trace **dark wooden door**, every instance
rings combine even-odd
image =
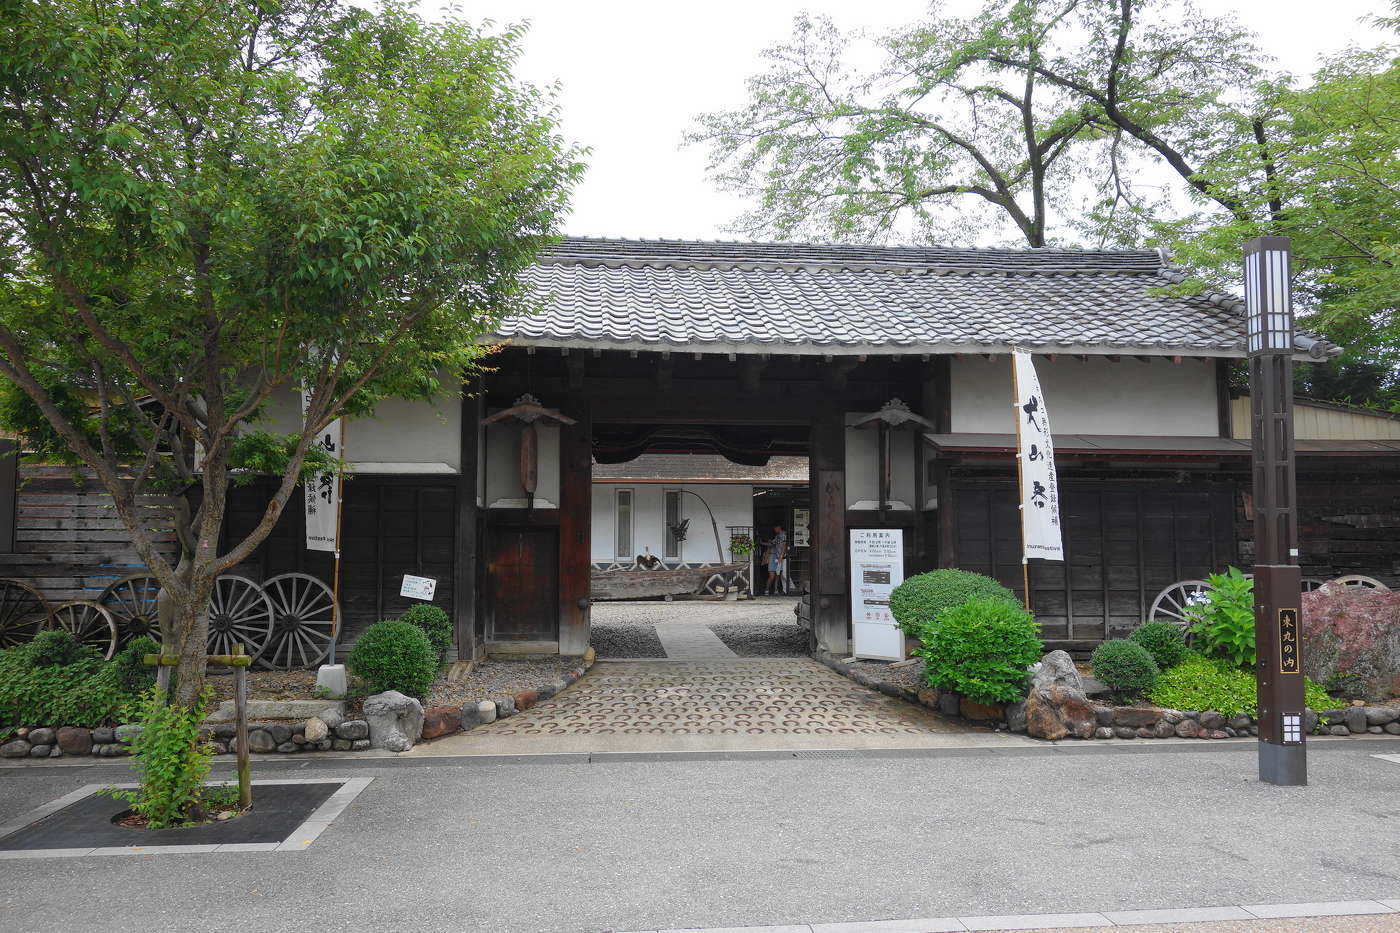
[[[558,530],[552,527],[504,528],[490,529],[486,567],[487,640],[508,641],[553,641],[559,638],[558,609],[558,575],[559,569]]]

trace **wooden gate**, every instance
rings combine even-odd
[[[542,642],[557,641],[559,637],[559,530],[554,526],[496,526],[489,529],[486,565],[485,607],[487,640],[495,642],[519,641]]]

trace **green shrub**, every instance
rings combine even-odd
[[[454,629],[448,614],[441,608],[433,604],[421,603],[413,606],[400,616],[400,620],[414,625],[421,629],[427,637],[440,663],[445,659],[453,637]]]
[[[31,662],[35,667],[46,667],[68,665],[84,657],[94,656],[95,652],[88,650],[78,643],[71,633],[62,629],[52,629],[39,632],[27,645]]]
[[[911,577],[902,582],[891,594],[890,609],[899,626],[906,634],[919,636],[922,629],[935,621],[940,613],[961,605],[972,599],[997,599],[1019,607],[1020,602],[1014,593],[993,579],[976,573],[953,569],[940,569]]]
[[[351,672],[363,679],[373,693],[394,690],[419,699],[426,697],[437,674],[439,663],[429,639],[419,627],[403,621],[390,619],[378,622],[371,626],[359,637],[347,659]]]
[[[162,646],[154,639],[143,635],[133,639],[113,657],[111,664],[116,668],[113,676],[118,684],[133,697],[154,686],[156,681],[156,669],[144,663],[143,657],[148,654],[159,654]]]
[[[1149,653],[1159,669],[1163,671],[1179,663],[1186,655],[1188,651],[1184,635],[1174,623],[1158,620],[1144,623],[1129,635],[1129,640],[1142,646]]]
[[[1202,594],[1200,601],[1187,604],[1185,614],[1192,619],[1191,634],[1195,637],[1197,647],[1207,656],[1226,660],[1240,669],[1251,667],[1255,662],[1255,634],[1253,580],[1231,566],[1225,574],[1211,574],[1206,578],[1211,588]]]
[[[121,723],[123,708],[136,698],[140,691],[131,687],[118,663],[104,661],[94,649],[79,646],[76,658],[67,664],[36,664],[34,655],[45,661],[52,661],[52,646],[61,640],[36,640],[0,652],[0,738],[7,737],[21,726],[75,726],[88,728]]]
[[[926,683],[941,689],[953,690],[979,703],[1014,702],[1025,696],[1028,677],[1027,668],[1041,657],[1042,645],[1038,637],[1038,625],[1030,615],[1018,605],[995,596],[969,600],[940,612],[936,623],[927,623],[918,633],[923,645],[914,651],[924,662]]]
[[[1091,655],[1090,661],[1094,676],[1104,682],[1116,696],[1122,699],[1135,699],[1151,691],[1158,681],[1159,669],[1152,656],[1141,644],[1125,639],[1115,639],[1101,643]]]
[[[1197,654],[1190,654],[1181,663],[1162,674],[1156,686],[1149,694],[1151,701],[1159,706],[1184,710],[1216,710],[1228,716],[1244,713],[1255,717],[1258,711],[1256,675],[1251,671],[1240,670],[1229,661],[1209,659]],[[1315,711],[1331,708],[1334,704],[1322,687],[1309,679],[1305,679],[1305,705]]]
[[[128,802],[134,811],[147,819],[149,828],[157,829],[184,825],[207,818],[205,800],[208,792],[224,793],[222,789],[205,788],[204,782],[209,773],[214,752],[212,746],[200,738],[200,725],[206,714],[211,692],[206,689],[192,709],[169,704],[163,691],[156,687],[145,694],[136,710],[142,730],[131,742],[131,753],[140,777],[140,786],[134,790],[106,790],[110,796]]]

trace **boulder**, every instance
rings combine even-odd
[[[50,757],[50,753],[55,746],[47,744],[37,744],[31,746],[29,756],[35,758],[45,758]]]
[[[330,731],[327,723],[322,719],[318,717],[311,717],[305,723],[303,735],[305,742],[317,742],[327,737]]]
[[[94,743],[91,729],[75,727],[64,727],[57,730],[56,739],[56,744],[65,754],[80,755],[89,755]]]
[[[302,720],[319,714],[323,711],[333,709],[343,714],[345,702],[338,700],[313,700],[248,700],[247,705],[247,715],[250,720]],[[231,722],[235,721],[234,701],[228,700],[222,702],[219,706],[205,721],[210,723]]]
[[[138,724],[126,724],[117,726],[114,731],[114,735],[116,742],[125,745],[129,744],[143,731],[143,727]]]
[[[1160,720],[1162,711],[1156,708],[1142,707],[1118,707],[1113,712],[1113,725],[1118,726],[1123,726],[1135,728],[1144,728],[1153,726]]]
[[[300,746],[290,741],[286,741],[276,746],[276,751],[280,753],[292,753],[300,751]]]
[[[1027,728],[1026,701],[1021,701],[1016,703],[1010,704],[1006,707],[1006,721],[1010,732],[1017,733],[1025,733]]]
[[[480,702],[469,702],[463,705],[460,710],[461,720],[461,728],[468,729],[495,721],[496,716],[495,705],[492,701],[482,701]]]
[[[1251,717],[1246,714],[1240,714],[1230,719],[1228,726],[1238,732],[1243,730],[1247,730],[1252,723]]]
[[[960,703],[960,715],[967,719],[977,721],[1001,721],[1004,717],[1003,707],[999,704],[984,704],[973,701],[966,697],[962,697]]]
[[[1328,733],[1335,736],[1348,736],[1352,734],[1346,725],[1333,725],[1327,728]]]
[[[1114,719],[1114,710],[1110,707],[1095,707],[1096,718],[1099,725],[1106,726],[1112,726]]]
[[[1368,725],[1368,719],[1365,707],[1354,707],[1345,710],[1342,717],[1345,724],[1351,733],[1358,734],[1365,733]]]
[[[1182,721],[1186,718],[1182,711],[1173,709],[1165,709],[1161,711],[1161,720],[1166,723],[1174,726]]]
[[[1098,727],[1093,705],[1082,692],[1071,687],[1051,684],[1047,686],[1033,685],[1026,701],[1027,734],[1031,737],[1052,740],[1057,740],[1072,735],[1081,738],[1091,738]]]
[[[92,730],[92,738],[95,745],[110,744],[116,741],[114,729],[107,727],[99,727]]]
[[[1319,717],[1318,713],[1311,709],[1305,709],[1303,717],[1303,728],[1305,734],[1312,734],[1316,731],[1319,721]],[[1255,728],[1252,718],[1249,727],[1251,731]]]
[[[284,723],[272,723],[264,727],[269,734],[274,742],[279,745],[290,741],[292,734],[292,730],[290,726]]]
[[[953,716],[959,714],[961,697],[957,693],[943,691],[939,694],[937,707],[939,712],[944,715]]]
[[[1152,729],[1155,738],[1167,738],[1175,736],[1175,725],[1162,719]]]
[[[248,741],[248,750],[252,752],[265,753],[273,751],[279,744],[268,731],[261,729],[250,730]]]
[[[1222,730],[1227,724],[1227,719],[1222,713],[1212,710],[1207,710],[1200,713],[1198,717],[1198,722],[1202,728],[1213,731]]]
[[[358,739],[352,741],[352,751],[363,751],[371,748],[371,739]]]
[[[1177,737],[1186,738],[1196,738],[1200,733],[1200,726],[1195,719],[1184,718],[1174,726],[1174,732]]]
[[[370,746],[396,752],[408,751],[421,738],[424,721],[423,707],[419,701],[395,691],[388,691],[368,697],[363,704],[364,714],[369,727]]]
[[[336,726],[334,730],[337,737],[343,739],[353,741],[367,739],[369,735],[369,727],[367,722],[363,720],[349,720]]]
[[[351,750],[352,744],[350,740],[337,738],[332,741],[332,749],[338,751],[347,751]]]
[[[462,708],[454,706],[437,706],[423,710],[423,722],[421,738],[425,740],[434,738],[460,731],[463,723]]]
[[[1387,724],[1382,728],[1385,733],[1393,735],[1400,735],[1400,721]]]
[[[1100,726],[1095,729],[1094,738],[1099,739],[1111,739],[1115,737],[1114,731],[1111,727],[1105,726]]]
[[[322,711],[316,715],[329,729],[333,729],[347,720],[341,709],[331,708]]]
[[[506,718],[516,713],[515,702],[513,696],[505,696],[497,698],[494,702],[497,710],[497,718]]]
[[[28,742],[23,739],[16,739],[0,745],[0,757],[7,758],[20,758],[28,756],[30,747]]]
[[[937,708],[939,701],[940,693],[939,689],[928,686],[918,688],[916,695],[917,702],[926,707],[931,708]]]
[[[1116,726],[1113,730],[1116,737],[1122,739],[1133,739],[1137,737],[1137,733],[1135,728],[1126,726]]]
[[[32,745],[51,745],[55,742],[56,730],[52,728],[33,728],[29,732],[27,739]]]
[[[1062,650],[1055,650],[1046,654],[1031,670],[1034,683],[1046,686],[1066,686],[1083,692],[1084,686],[1083,681],[1068,653]]]
[[[1365,708],[1367,722],[1369,726],[1384,726],[1400,719],[1400,708],[1369,706]]]

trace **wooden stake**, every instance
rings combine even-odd
[[[250,769],[249,736],[247,713],[247,663],[234,665],[234,694],[236,723],[237,761],[237,769],[240,807],[246,810],[252,806],[252,799]],[[245,656],[244,646],[240,643],[233,646],[233,656]]]

